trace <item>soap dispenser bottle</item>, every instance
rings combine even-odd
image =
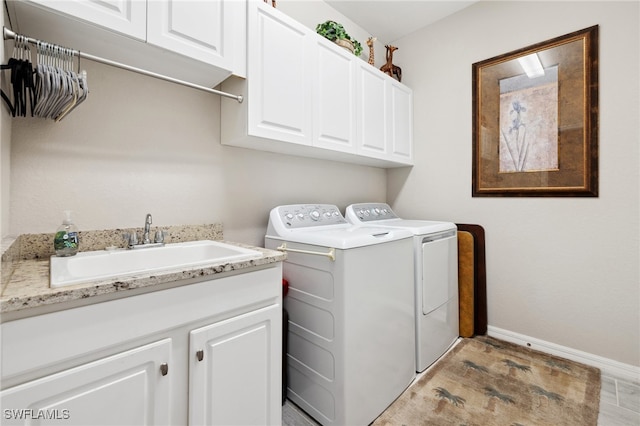
[[[57,229],[54,240],[54,247],[56,255],[62,257],[77,255],[79,242],[78,230],[71,217],[72,212],[67,209],[64,213],[64,219],[61,226]]]

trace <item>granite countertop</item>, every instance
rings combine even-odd
[[[90,297],[100,301],[111,294],[113,298],[137,294],[141,292],[160,289],[179,281],[191,280],[274,263],[284,260],[286,255],[281,252],[222,240],[222,225],[200,225],[198,226],[172,227],[164,228],[168,234],[167,243],[201,240],[214,240],[255,250],[262,253],[262,257],[234,262],[217,263],[183,270],[171,270],[151,275],[147,274],[130,275],[125,277],[114,278],[56,288],[49,287],[49,257],[53,254],[51,248],[54,234],[45,234],[20,236],[4,253],[2,259],[2,291],[0,297],[0,313],[5,318],[19,312],[20,316],[29,316],[27,310],[41,311],[43,307],[48,311],[68,308],[70,303],[80,301],[91,304]],[[90,231],[80,234],[80,251],[102,250],[116,242],[121,245],[121,234],[130,230]]]

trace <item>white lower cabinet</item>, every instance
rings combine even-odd
[[[204,280],[163,290],[0,323],[2,366],[0,405],[3,425],[59,424],[74,425],[277,425],[281,424],[282,362],[282,268],[278,265],[211,280]]]
[[[281,349],[274,346],[271,335],[278,332],[273,323],[278,316],[280,307],[272,306],[191,331],[190,338],[189,425],[261,425],[276,424],[280,416],[281,390],[272,378],[281,373],[277,366]],[[246,407],[253,407],[249,411]]]
[[[3,412],[3,425],[18,424],[31,424],[35,419],[37,424],[57,423],[82,426],[95,424],[114,425],[170,425],[171,382],[168,370],[171,358],[171,339],[165,339],[154,343],[146,345],[19,385],[2,392],[1,397]],[[41,355],[46,356],[46,347]]]

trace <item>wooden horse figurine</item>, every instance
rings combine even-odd
[[[374,42],[378,39],[374,37],[369,37],[366,43],[369,48],[369,55],[368,62],[370,65],[374,65]]]
[[[400,82],[402,77],[402,72],[401,68],[393,64],[393,52],[399,48],[391,45],[385,45],[386,49],[386,63],[379,69],[382,71],[392,77],[395,75]]]

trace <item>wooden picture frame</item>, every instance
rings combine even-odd
[[[598,26],[594,26],[479,62],[472,64],[473,101],[473,141],[472,196],[547,197],[598,197]],[[534,62],[538,59],[537,69],[525,71],[528,60]]]

